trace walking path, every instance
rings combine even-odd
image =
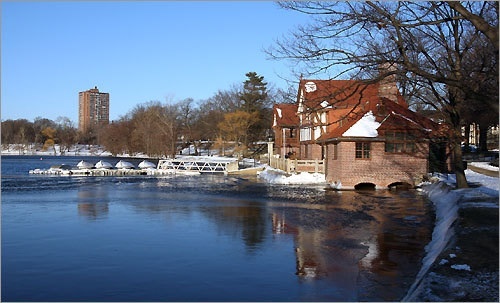
[[[471,170],[478,173],[483,174],[487,176],[494,177],[499,177],[499,173],[498,171],[494,171],[479,167],[469,164],[466,166]]]

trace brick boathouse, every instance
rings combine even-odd
[[[439,125],[431,120],[410,110],[407,103],[400,94],[393,77],[389,77],[381,82],[369,83],[357,80],[300,80],[296,104],[276,104],[273,109],[273,128],[275,136],[275,154],[280,157],[292,157],[298,159],[324,160],[326,180],[334,187],[340,189],[352,189],[366,185],[378,188],[386,188],[398,185],[414,186],[422,180],[429,170],[430,139],[437,136]]]

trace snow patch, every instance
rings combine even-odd
[[[342,136],[347,137],[377,137],[378,133],[377,130],[381,123],[375,121],[375,117],[371,110],[358,121],[345,132],[344,132]]]
[[[277,112],[279,117],[282,118],[282,110],[280,108],[276,108]]]
[[[452,268],[456,270],[460,270],[471,271],[471,270],[470,266],[465,264],[462,265],[456,264],[452,265],[451,264],[451,268]]]
[[[423,190],[434,204],[436,217],[435,226],[432,235],[432,239],[425,248],[426,254],[422,262],[422,266],[413,284],[410,288],[406,296],[402,301],[414,301],[414,295],[417,294],[423,278],[439,255],[444,249],[453,235],[452,225],[458,217],[458,202],[461,197],[457,192],[451,191],[449,187],[443,182],[436,182],[424,187]]]
[[[274,184],[322,184],[326,183],[325,174],[302,172],[297,174],[287,175],[283,171],[276,169],[266,167],[263,171],[258,174],[258,177],[269,183]]]
[[[448,263],[450,262],[446,259],[442,259],[439,263],[439,265],[443,265]]]
[[[329,102],[325,100],[326,101],[322,101],[321,104],[321,106],[324,108],[332,108],[332,107],[329,103]]]
[[[493,171],[499,171],[499,167],[493,166],[491,165],[487,162],[471,162],[470,165],[473,166],[480,168],[481,168]]]

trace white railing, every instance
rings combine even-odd
[[[186,171],[209,172],[214,173],[218,172],[225,173],[225,172],[238,170],[238,160],[212,160],[208,161],[200,160],[199,161],[188,159],[189,160],[173,159],[167,159],[165,160],[159,160],[157,168],[159,170]]]
[[[270,166],[274,168],[282,170],[288,173],[297,172],[306,172],[325,173],[325,160],[302,160],[281,158],[271,157],[270,162]]]

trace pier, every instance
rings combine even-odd
[[[174,174],[185,175],[193,175],[205,173],[237,174],[239,170],[238,165],[238,160],[233,158],[187,157],[176,159],[165,159],[159,160],[156,168],[94,168],[73,168],[67,165],[60,165],[54,166],[48,169],[36,169],[28,171],[30,174],[39,175],[77,176],[128,176],[151,175],[149,176]]]

